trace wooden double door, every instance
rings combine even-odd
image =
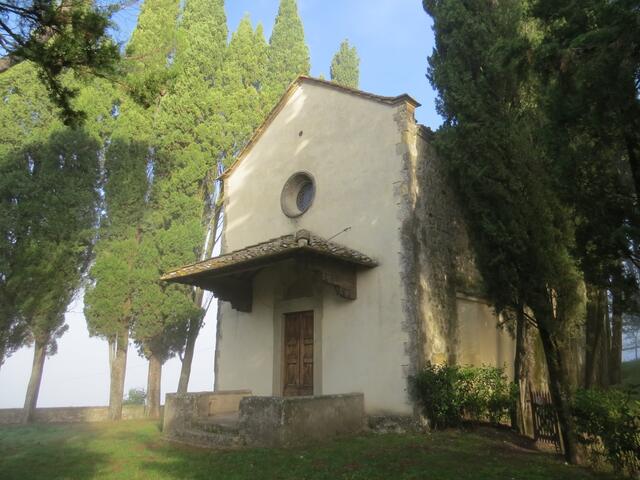
[[[284,379],[283,396],[308,396],[313,395],[313,369],[314,347],[314,318],[313,311],[285,313],[284,338]]]

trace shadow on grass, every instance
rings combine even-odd
[[[220,480],[293,479],[322,480],[326,479],[375,480],[379,479],[498,480],[516,478],[520,480],[594,480],[614,477],[598,475],[585,469],[565,466],[557,456],[530,450],[504,432],[480,429],[473,432],[447,431],[424,435],[371,434],[339,439],[314,446],[285,449],[212,450],[182,446],[164,441],[155,423],[148,421],[128,421],[114,424],[19,427],[12,429],[0,429],[0,479],[75,479],[104,478],[115,479],[192,480],[203,479]]]
[[[100,452],[96,452],[81,444],[68,442],[68,426],[55,426],[45,429],[41,426],[3,428],[0,438],[0,480],[47,479],[65,478],[82,480],[96,478],[101,468],[106,468],[109,462],[108,455]]]
[[[304,478],[310,480],[341,479],[408,479],[423,478],[445,480],[499,480],[515,478],[522,480],[583,480],[610,479],[614,477],[595,473],[583,468],[565,466],[558,456],[528,449],[526,445],[520,445],[502,432],[486,432],[481,430],[476,433],[450,431],[427,435],[368,435],[342,439],[311,447],[288,449],[253,449],[226,451],[199,449],[170,444],[160,447],[163,451],[160,462],[145,461],[139,466],[148,478],[233,480],[252,479],[295,479]]]

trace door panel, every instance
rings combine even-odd
[[[283,396],[294,396],[313,395],[313,340],[314,322],[313,311],[285,313],[284,366],[284,381]]]

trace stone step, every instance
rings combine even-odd
[[[194,419],[192,422],[192,429],[211,433],[228,434],[232,434],[237,435],[239,432],[238,422],[236,421],[218,418],[213,417],[209,419]]]
[[[177,432],[168,439],[186,444],[210,448],[235,448],[243,446],[245,443],[240,435],[229,433],[219,433],[209,432],[197,429],[191,429]]]

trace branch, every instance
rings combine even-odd
[[[13,30],[1,20],[0,21],[0,26],[18,45],[23,46],[25,45],[25,41],[20,36],[13,32]]]
[[[537,322],[536,322],[535,318],[531,316],[523,309],[522,310],[522,314],[527,321],[533,326],[536,328],[538,328]]]

